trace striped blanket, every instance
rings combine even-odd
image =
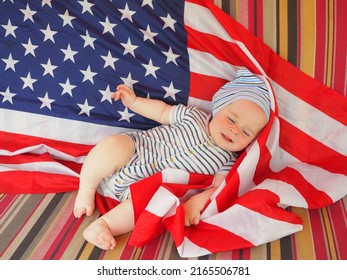
[[[166,241],[172,246],[172,240],[167,233],[159,235],[165,227],[169,230],[181,257],[192,257],[214,253],[230,258],[256,258],[249,253],[264,247],[263,243],[273,240],[291,240],[287,248],[293,248],[297,245],[295,237],[283,237],[299,230],[307,224],[302,211],[296,208],[284,212],[283,207],[296,206],[307,208],[321,208],[338,200],[346,195],[345,169],[343,164],[346,160],[341,139],[346,136],[346,102],[344,98],[301,73],[282,60],[258,40],[220,11],[208,1],[187,1],[184,6],[184,27],[187,32],[190,68],[189,95],[188,103],[195,104],[208,108],[211,95],[224,81],[231,80],[237,67],[244,66],[265,77],[274,90],[271,122],[257,141],[242,156],[235,170],[229,176],[203,214],[203,222],[196,228],[185,230],[182,227],[177,189],[188,183],[186,175],[181,175],[177,187],[177,180],[152,185],[151,194],[146,201],[138,191],[133,192],[138,223],[131,238],[131,244],[139,245],[148,244],[140,252],[147,255],[140,256],[126,255],[128,244],[117,249],[118,258],[175,258],[157,250],[145,251],[152,243]],[[13,230],[12,210],[21,208],[17,203],[25,196],[5,194],[2,198],[2,226],[2,233],[7,231],[7,241],[2,243],[4,258],[83,258],[85,250],[80,249],[77,254],[64,257],[64,250],[78,234],[87,218],[82,220],[72,220],[72,215],[65,215],[65,221],[59,220],[60,225],[64,224],[63,235],[57,235],[51,245],[42,241],[48,232],[41,228],[50,210],[43,212],[34,223],[33,231],[23,239],[14,233],[21,229]],[[19,157],[4,158],[1,190],[7,193],[23,191],[10,175],[16,174],[12,169]],[[74,195],[33,195],[28,197],[39,200],[37,207],[50,196],[49,209],[56,209],[64,197],[69,202],[63,203],[68,210]],[[312,250],[309,258],[343,258],[343,250],[347,245],[337,237],[334,253],[322,253],[321,246],[318,251]],[[245,213],[245,221],[262,221],[263,224],[244,224],[240,221],[241,231],[235,229],[235,223],[230,227],[226,219],[231,219]],[[311,130],[315,123],[300,123],[300,115],[308,113],[324,125],[322,131]],[[70,186],[55,184],[51,190],[59,191],[73,189],[76,183],[73,175],[62,174]],[[172,204],[166,212],[158,211],[156,197],[160,200],[166,196]],[[345,214],[344,199],[334,203],[334,214],[342,218]],[[110,208],[106,193],[102,193],[98,206],[101,213]],[[10,144],[11,129],[4,134],[4,149],[17,156]],[[3,90],[3,103],[12,103],[13,94],[9,86]],[[79,103],[80,114],[88,115],[92,109],[86,98],[84,104]],[[141,223],[149,218],[164,217],[163,225],[153,219],[152,227]],[[34,81],[29,74],[22,78],[25,87],[32,88]],[[31,186],[33,192],[42,191],[42,186],[53,181],[47,180]],[[293,249],[290,255],[280,254],[282,258],[306,258]],[[14,32],[10,19],[3,27],[6,31],[5,38]],[[333,231],[335,236],[342,236],[346,231],[346,223]],[[40,99],[42,106],[49,108],[52,101],[47,95]],[[213,23],[213,28],[195,20],[200,16]],[[87,68],[83,71],[86,80],[93,81],[91,69]],[[45,65],[44,77],[53,71],[49,59]],[[34,16],[28,7],[22,11],[27,21]],[[342,87],[335,70],[334,75],[334,89]],[[334,132],[336,137],[332,139],[317,136],[321,132],[325,135]],[[100,258],[117,252],[95,254],[90,258]],[[10,56],[6,57],[6,70],[12,69]],[[257,35],[264,36],[259,31],[263,25],[256,21]],[[286,49],[289,45],[280,45],[280,53],[285,55]],[[325,186],[329,182],[335,184],[334,192]],[[214,239],[219,240],[224,236],[227,244],[218,244]],[[256,6],[256,11],[265,11],[265,4]],[[84,148],[81,155],[91,147],[78,145],[76,149]],[[316,181],[314,171],[319,169],[321,177]],[[130,118],[130,113],[124,111],[120,118]],[[64,158],[59,161],[68,167],[77,163],[66,163]],[[238,257],[235,249],[252,247],[256,245],[256,249],[240,249]],[[175,96],[174,85],[170,83],[171,96]],[[307,147],[313,148],[315,155],[308,154]],[[339,164],[333,164],[329,156],[339,160]],[[38,229],[41,233],[41,239],[33,235]],[[296,146],[298,139],[307,146]],[[268,250],[274,247],[267,246],[267,258],[271,258]],[[216,252],[233,250],[233,254]],[[207,236],[211,239],[207,243],[202,241]],[[278,11],[291,8],[279,6]],[[83,4],[82,14],[88,10]],[[143,234],[142,228],[148,230],[147,235]],[[253,228],[254,234],[241,234],[246,231],[251,233]],[[288,191],[288,185],[290,192],[282,192],[284,186]],[[249,6],[248,16],[254,7]],[[134,81],[128,74],[127,81]],[[176,215],[172,215],[172,209],[176,209]],[[44,225],[50,228],[52,221]],[[29,244],[33,244],[31,250],[27,250]],[[270,213],[264,206],[272,208]],[[219,4],[225,7],[225,0]],[[48,25],[44,33],[49,33]],[[316,96],[311,96],[314,88]],[[22,200],[21,205],[28,205]],[[129,9],[126,5],[122,11]],[[41,158],[42,163],[48,159]],[[35,149],[34,154],[40,154]]]

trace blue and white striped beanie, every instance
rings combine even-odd
[[[267,121],[269,120],[271,104],[270,97],[266,84],[261,80],[257,76],[246,69],[241,69],[237,71],[236,79],[233,81],[226,84],[216,92],[212,99],[212,112],[213,116],[220,110],[226,106],[238,100],[248,100],[258,105],[264,111],[266,115]]]

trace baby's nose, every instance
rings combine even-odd
[[[229,129],[231,132],[232,133],[235,135],[238,135],[239,134],[239,130],[237,126],[236,125],[232,125],[232,127],[231,125]]]

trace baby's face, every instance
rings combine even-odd
[[[247,100],[238,100],[224,107],[214,116],[209,125],[209,131],[212,138],[217,145],[221,148],[228,151],[237,152],[242,150],[248,146],[257,136],[259,133],[265,126],[267,122],[266,116],[263,110],[256,104]]]

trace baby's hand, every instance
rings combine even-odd
[[[183,204],[183,206],[185,213],[185,226],[198,225],[200,220],[201,212],[204,208],[206,204],[211,197],[212,194],[216,191],[217,187],[211,187],[198,194],[194,195]],[[222,178],[221,176],[220,179]]]
[[[185,226],[187,226],[198,225],[200,220],[200,213],[202,209],[201,207],[201,203],[194,197],[191,198],[183,204],[183,206],[185,213]]]
[[[120,84],[122,85],[118,85],[115,92],[113,93],[112,97],[115,101],[119,101],[117,100],[121,99],[124,106],[129,107],[134,103],[136,99],[136,95],[134,91],[130,88],[124,84]]]

